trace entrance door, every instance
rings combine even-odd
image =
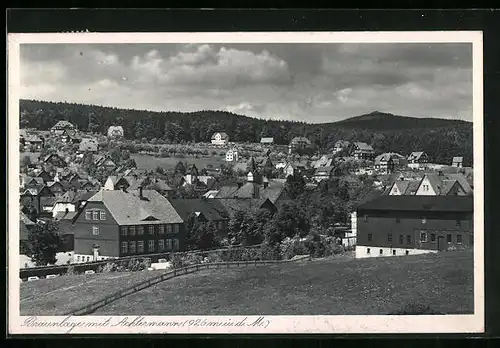
[[[439,236],[438,239],[438,250],[441,251],[445,250],[445,238],[443,236]]]

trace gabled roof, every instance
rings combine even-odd
[[[367,144],[368,143],[360,142],[355,142],[352,144],[356,147],[355,148],[361,151],[374,151],[374,150],[372,146]]]
[[[65,193],[61,196],[57,198],[56,203],[76,203],[82,201],[86,201],[96,194],[99,191],[84,191],[80,190],[76,191],[70,190]]]
[[[410,161],[416,161],[420,160],[420,159],[424,154],[424,152],[420,151],[418,152],[413,152],[406,158]]]
[[[229,138],[228,134],[224,132],[217,132],[212,135],[211,139],[214,140],[217,134],[220,134],[221,135],[221,139],[223,139],[224,140]]]
[[[334,146],[337,147],[345,147],[350,145],[350,142],[346,140],[339,140],[335,142]]]
[[[463,174],[459,173],[456,173],[452,174],[446,174],[445,177],[449,180],[454,180],[458,181],[466,193],[469,193],[473,191],[473,190],[469,182],[465,176]]]
[[[181,218],[186,222],[191,214],[196,213],[201,213],[208,221],[212,221],[225,220],[229,219],[229,214],[224,206],[219,199],[174,199],[170,202]]]
[[[380,162],[387,162],[392,159],[394,160],[397,159],[403,159],[405,158],[401,155],[396,153],[389,152],[391,153],[384,153],[375,157],[374,162],[375,165],[378,165],[382,163]]]
[[[58,121],[52,128],[53,129],[64,129],[68,128],[73,129],[76,127],[73,124],[68,121],[64,120],[60,120],[62,121]]]
[[[225,186],[221,187],[218,193],[215,198],[234,198],[249,199],[254,197],[255,190],[258,190],[259,198],[264,199],[266,198],[270,200],[270,202],[274,204],[278,199],[282,193],[285,188],[284,182],[272,179],[267,182],[267,187],[256,183],[250,182],[245,183],[239,188],[236,186]]]
[[[142,192],[144,199],[140,199],[140,194],[138,190],[132,190],[125,192],[121,190],[100,190],[95,195],[88,199],[88,202],[102,202],[106,207],[119,225],[136,225],[156,223],[183,223],[182,219],[167,198],[164,197],[155,190],[143,190]],[[151,216],[158,220],[150,220]],[[149,221],[142,221],[146,219]]]
[[[408,195],[384,195],[360,205],[357,207],[357,211],[364,211],[368,210],[373,211],[409,211],[432,212],[460,212],[473,213],[473,196],[430,196]]]
[[[36,135],[30,135],[26,137],[25,136],[25,141],[28,142],[42,142],[42,139]]]
[[[26,225],[29,226],[33,226],[37,224],[34,222],[29,218],[22,212],[20,212],[20,221]]]
[[[301,143],[305,143],[309,145],[312,143],[305,137],[301,136],[299,137],[295,137],[291,140],[290,145],[295,145]]]
[[[258,198],[260,199],[247,198],[243,199],[239,198],[216,198],[211,200],[216,200],[220,202],[225,208],[229,215],[232,216],[238,211],[255,212],[262,208],[266,201],[272,204],[267,198]]]

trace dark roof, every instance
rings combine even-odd
[[[408,195],[384,195],[360,205],[357,207],[357,211],[367,210],[384,211],[408,211],[439,212],[473,212],[473,196],[430,196]]]
[[[219,192],[215,198],[237,198],[248,199],[253,198],[256,189],[258,188],[259,198],[264,199],[268,198],[273,204],[277,201],[283,191],[285,187],[285,183],[281,181],[272,179],[267,181],[267,187],[256,183],[250,182],[245,183],[242,187],[238,188],[237,186],[222,186]]]
[[[186,221],[192,213],[201,213],[209,221],[215,221],[228,219],[229,217],[228,213],[225,207],[219,199],[172,199],[171,203],[181,218]]]
[[[70,190],[65,193],[57,199],[56,203],[75,203],[81,201],[86,201],[91,197],[95,195],[98,191],[76,191]]]
[[[250,198],[215,198],[209,200],[215,200],[220,202],[226,209],[230,216],[233,216],[235,212],[240,211],[255,212],[262,208],[265,202],[270,200],[263,198],[256,199]]]

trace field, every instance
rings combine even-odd
[[[215,167],[219,167],[224,161],[225,157],[223,157],[218,154],[217,155],[203,158],[204,157],[197,158],[193,156],[187,156],[183,158],[175,157],[156,157],[148,155],[138,154],[132,154],[131,156],[136,162],[138,169],[153,170],[157,168],[158,166],[164,169],[173,169],[179,161],[187,162],[189,166],[195,164],[199,170],[203,168],[207,165],[210,164]]]
[[[213,270],[180,277],[161,283],[98,309],[95,315],[313,315],[381,315],[393,313],[411,305],[429,307],[433,312],[445,314],[458,314],[473,313],[473,254],[469,252],[449,252],[444,254],[364,259],[327,259],[308,262],[256,267],[247,269]],[[34,290],[42,281],[21,284],[21,299],[32,295],[37,299],[21,301],[21,312],[40,315],[60,314],[70,301],[83,305],[87,301],[105,296],[112,289],[117,291],[152,272],[142,272],[135,275],[131,274],[125,275],[118,274],[98,275],[103,280],[91,282],[73,279],[64,284],[80,283],[71,289],[49,294],[46,301],[44,293],[50,288]],[[63,281],[65,277],[61,277],[58,281]]]

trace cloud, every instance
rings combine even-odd
[[[266,119],[285,119],[313,122],[329,122],[377,110],[410,116],[472,119],[472,55],[470,45],[462,44],[303,44],[188,44],[38,45],[22,45],[21,50],[21,98],[76,102],[130,108],[155,110],[190,111],[213,109],[229,111]]]

